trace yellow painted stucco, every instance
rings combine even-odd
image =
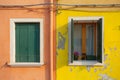
[[[57,25],[56,23],[57,31],[56,37],[57,39],[57,61],[56,76],[57,80],[120,80],[120,11],[100,11],[87,11],[63,10],[58,10],[57,15]],[[97,16],[103,16],[104,18],[104,60],[104,65],[100,67],[101,66],[69,66],[68,63],[68,28],[68,17],[86,17],[88,16],[94,17]]]

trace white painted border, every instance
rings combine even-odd
[[[12,18],[14,19],[10,19],[10,61],[9,65],[14,66],[28,66],[26,65],[30,66],[37,65],[35,66],[39,65],[39,66],[44,64],[44,40],[43,25],[43,19],[39,18]],[[35,63],[31,62],[24,62],[26,63],[22,62],[15,62],[15,23],[17,22],[21,23],[24,22],[39,22],[40,24],[40,63],[36,62]]]
[[[86,66],[84,65],[90,66],[94,66],[92,65],[96,66],[94,65],[99,66],[97,65],[101,66],[103,65],[103,64],[95,60],[91,61],[93,60],[87,60],[89,61],[84,60],[82,61],[73,61],[73,63],[68,64],[71,65],[81,65]]]
[[[38,67],[43,65],[45,64],[37,63],[9,63],[10,66],[15,67],[35,67],[33,66]]]
[[[69,49],[69,63],[67,64],[72,65],[99,65],[97,66],[101,65],[100,66],[104,64],[104,17],[100,16],[92,16],[94,17],[90,16],[92,17],[69,17],[68,20],[68,33],[69,31],[68,36],[69,40],[68,38],[69,42],[69,45],[68,43]],[[84,21],[96,21],[100,19],[101,17],[102,19],[102,63],[99,62],[95,60],[93,61],[73,61],[73,63],[71,63],[71,19],[75,20]]]

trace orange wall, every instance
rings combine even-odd
[[[45,2],[49,2],[51,0],[0,0],[0,3],[3,4],[10,4],[8,5],[13,4],[37,4]]]
[[[38,6],[36,9],[36,7],[32,8],[28,7],[30,8],[0,8],[0,80],[50,80],[50,49],[50,13],[49,8],[41,7]],[[42,66],[38,67],[11,67],[6,64],[10,62],[10,18],[43,18],[44,24],[44,63],[46,63]],[[46,0],[8,0],[0,0],[0,4],[31,4],[38,4],[42,2],[49,2]]]

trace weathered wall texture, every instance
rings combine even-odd
[[[57,80],[120,80],[120,73],[119,75],[120,69],[120,63],[119,65],[120,57],[120,22],[120,11],[92,11],[68,10],[58,10],[57,17],[57,35],[56,33],[57,40]],[[68,17],[85,17],[87,16],[103,16],[104,18],[104,65],[102,67],[98,66],[69,66],[68,63]]]
[[[50,14],[49,8],[45,7],[37,6],[39,7],[33,7],[35,8],[30,7],[18,8],[1,8],[0,6],[0,80],[50,80],[50,18],[49,14]],[[11,67],[7,65],[10,61],[10,19],[13,18],[43,18],[44,24],[43,23],[44,29],[44,62],[45,64],[43,66],[39,67]],[[5,4],[9,5],[14,4],[38,4],[44,2],[50,2],[47,0],[8,0],[0,0],[0,4]]]

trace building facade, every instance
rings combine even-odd
[[[99,1],[91,0],[69,0],[71,1],[65,0],[58,0],[58,5],[59,3],[57,10],[57,25],[56,23],[57,32],[56,37],[57,35],[57,69],[56,67],[57,80],[119,80],[120,78],[119,73],[119,69],[120,65],[118,64],[119,62],[120,56],[119,52],[120,44],[119,37],[120,31],[119,33],[120,22],[119,17],[120,19],[120,7],[117,6],[120,2],[120,1],[116,0],[111,0],[107,1],[103,0]]]
[[[52,0],[8,0],[10,1],[4,0],[5,1],[0,1],[0,26],[0,38],[1,36],[0,45],[0,69],[0,79],[3,80],[53,80],[55,77],[55,71],[53,71],[55,67],[54,63],[55,61],[53,58],[55,54],[54,52],[56,50],[52,48],[56,46],[54,46],[53,41],[55,42],[54,38],[55,32],[52,32],[55,30],[54,21],[55,17],[54,19],[55,12],[53,12],[53,7],[48,3],[52,3],[54,1]]]
[[[86,1],[88,0],[70,0],[72,1],[66,0],[56,0],[58,1],[52,0],[22,0],[18,1],[14,0],[5,0],[0,2],[0,38],[1,36],[0,43],[0,80],[120,80],[119,74],[119,70],[120,64],[119,65],[120,55],[120,47],[119,43],[120,43],[119,37],[120,31],[120,0],[111,0],[107,1],[103,0],[99,1],[92,0]]]

